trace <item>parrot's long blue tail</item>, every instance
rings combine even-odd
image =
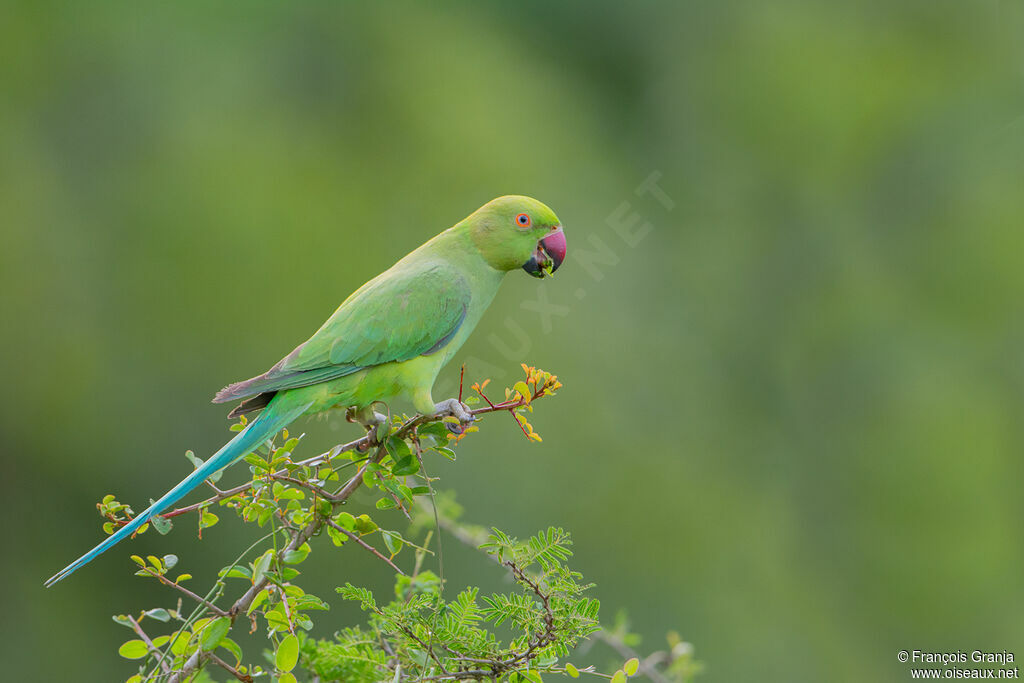
[[[310,403],[289,406],[285,395],[279,395],[261,414],[198,468],[148,508],[99,544],[46,581],[45,585],[49,587],[66,577],[121,541],[133,534],[152,517],[164,511],[200,485],[207,478],[246,455],[309,409]]]

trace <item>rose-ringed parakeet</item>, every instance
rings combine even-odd
[[[112,535],[49,579],[46,586],[56,583],[136,531],[152,517],[166,510],[212,475],[240,459],[298,417],[341,407],[369,427],[376,422],[373,404],[401,397],[408,399],[420,414],[450,414],[465,422],[471,418],[466,408],[453,398],[435,405],[430,390],[441,368],[453,357],[481,318],[508,272],[521,268],[537,278],[554,272],[565,258],[566,242],[560,221],[548,206],[526,196],[505,196],[493,200],[415,250],[350,295],[315,334],[262,375],[224,387],[214,398],[215,403],[244,399],[229,415],[260,412],[243,430],[180,483]]]

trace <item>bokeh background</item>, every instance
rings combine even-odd
[[[1024,7],[1018,2],[784,2],[375,4],[307,3],[6,3],[0,14],[0,433],[4,542],[0,649],[6,680],[123,680],[134,668],[115,654],[127,633],[108,616],[171,602],[165,592],[131,575],[128,552],[177,552],[183,569],[202,578],[234,557],[242,545],[226,515],[200,545],[187,528],[125,544],[51,591],[41,581],[101,538],[93,503],[109,491],[140,507],[186,473],[185,448],[208,454],[227,438],[225,408],[208,404],[218,387],[264,370],[309,335],[348,293],[412,248],[499,193],[529,193],[552,205],[566,225],[571,257],[552,282],[512,276],[462,355],[470,378],[510,382],[521,359],[559,373],[566,389],[534,415],[545,443],[532,447],[500,416],[460,446],[459,463],[433,465],[475,521],[523,535],[555,523],[574,533],[577,567],[598,584],[606,620],[625,608],[650,649],[672,628],[695,645],[707,681],[905,680],[897,650],[1007,649],[1024,658],[1024,422]],[[319,593],[347,578],[386,591],[390,580],[369,557],[348,550],[306,570]],[[445,568],[452,584],[502,585],[487,561],[448,542]],[[354,433],[338,420],[306,425],[308,453]],[[323,633],[360,616],[336,601],[318,625]],[[664,196],[636,188],[653,173]]]

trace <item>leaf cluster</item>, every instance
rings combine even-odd
[[[582,642],[602,637],[598,600],[590,595],[594,586],[566,564],[572,556],[570,534],[555,526],[521,541],[502,531],[464,525],[456,520],[461,510],[450,495],[436,494],[424,465],[437,455],[454,461],[458,444],[478,427],[450,424],[452,417],[393,416],[361,438],[305,460],[294,458],[303,438],[284,432],[247,457],[250,480],[227,490],[208,480],[213,496],[154,518],[150,526],[166,534],[176,518],[194,513],[197,535],[219,523],[215,508],[232,511],[254,531],[254,538],[233,562],[222,568],[207,591],[193,592],[189,573],[171,573],[178,563],[176,555],[132,557],[138,574],[176,593],[176,603],[113,619],[133,632],[118,653],[140,664],[128,683],[207,681],[214,670],[234,680],[392,681],[463,680],[540,681],[543,674],[588,675],[621,681],[643,672],[657,681],[687,681],[695,671],[671,667],[678,657],[645,668],[623,640],[608,641],[626,661],[609,674],[594,666],[578,667],[566,660]],[[328,550],[369,552],[397,575],[393,596],[380,600],[367,589],[348,582],[336,589],[342,599],[356,602],[367,613],[366,623],[346,626],[329,638],[313,635],[317,614],[329,609],[327,601],[300,586],[300,567],[314,552],[309,540],[322,532],[332,540]],[[480,549],[513,579],[514,590],[488,594],[469,586],[447,598],[444,578],[425,565],[434,556],[429,547],[437,523],[458,539]],[[484,393],[488,382],[472,385],[478,396],[466,398],[476,416],[508,411],[529,440],[541,441],[526,419],[537,399],[551,395],[562,385],[553,374],[524,365],[525,379],[506,389],[504,401],[494,402]],[[398,510],[409,522],[404,529],[386,528],[368,512],[355,513],[341,508],[359,487],[378,493],[372,512]],[[109,494],[97,505],[108,534],[131,519],[132,509]],[[238,627],[263,634],[267,648],[254,659],[230,635]],[[203,463],[190,452],[185,455],[196,468]],[[232,430],[245,428],[244,417]]]

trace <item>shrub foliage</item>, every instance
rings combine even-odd
[[[461,510],[451,493],[436,493],[424,466],[434,457],[455,458],[455,447],[479,427],[448,417],[394,415],[361,438],[303,460],[295,455],[302,439],[284,431],[246,459],[252,479],[224,490],[211,478],[212,495],[205,500],[169,511],[141,529],[167,533],[179,516],[194,516],[200,537],[226,513],[237,514],[253,532],[248,547],[204,590],[193,590],[193,576],[176,572],[177,556],[132,556],[138,576],[163,584],[177,603],[113,618],[133,632],[118,654],[139,664],[126,683],[237,680],[316,681],[542,681],[542,676],[597,677],[620,683],[642,674],[659,683],[689,681],[700,669],[689,644],[669,633],[668,648],[642,658],[633,648],[638,643],[621,614],[611,627],[602,628],[593,586],[567,564],[572,555],[570,535],[554,526],[524,540],[459,521]],[[326,637],[314,635],[315,615],[330,608],[327,601],[299,586],[300,566],[311,558],[310,538],[324,532],[338,551],[369,552],[396,575],[393,595],[384,597],[349,582],[335,589],[339,598],[359,604],[367,619]],[[449,590],[429,545],[441,531],[485,553],[512,581],[507,592],[484,594],[476,587]],[[472,385],[475,396],[463,398],[476,417],[507,411],[530,442],[542,441],[528,421],[536,400],[552,396],[562,386],[553,374],[524,365],[524,379],[505,389],[503,400],[487,396],[487,381]],[[376,492],[375,510],[400,509],[410,523],[402,530],[381,528],[368,511],[356,514],[342,507],[361,486]],[[109,494],[97,505],[108,534],[131,519],[132,509]],[[254,658],[231,635],[238,628],[265,634],[267,647]],[[573,658],[596,657],[594,642],[604,647],[610,666],[573,664]],[[190,452],[185,455],[198,467],[200,461]],[[231,429],[244,428],[244,418]]]

